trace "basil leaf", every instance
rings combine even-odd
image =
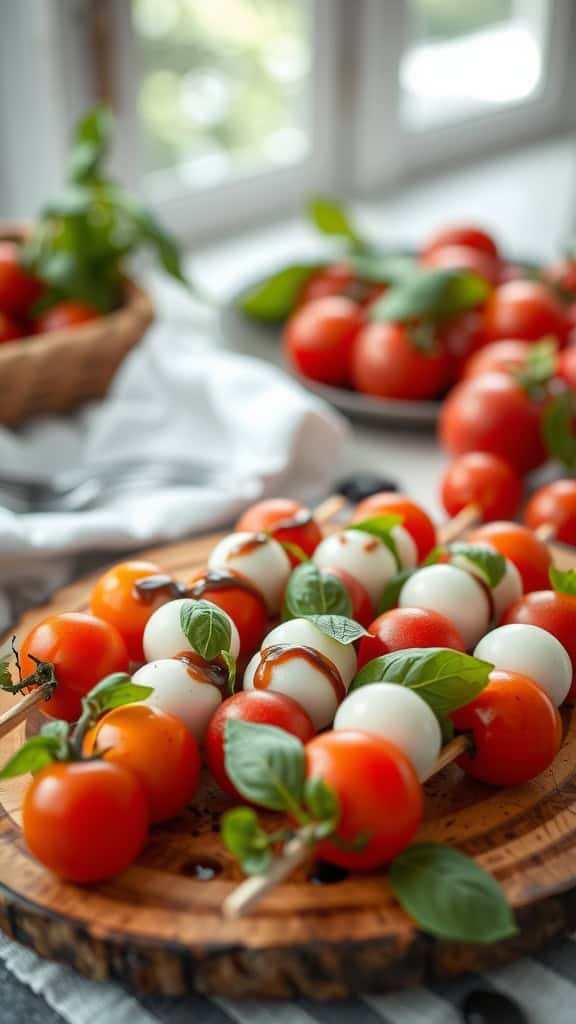
[[[235,658],[231,655],[229,651],[221,650],[220,655],[226,667],[228,674],[228,686],[230,694],[234,694],[237,674],[237,663]]]
[[[83,697],[83,702],[88,703],[97,715],[101,715],[108,711],[121,706],[144,700],[153,692],[153,688],[134,683],[131,676],[125,673],[115,673],[108,676],[99,683]]]
[[[113,119],[111,111],[104,107],[97,107],[88,113],[79,123],[74,131],[73,147],[68,166],[68,176],[72,181],[80,183],[100,174],[102,163],[107,154],[110,145],[113,125]]]
[[[232,633],[230,619],[220,608],[206,600],[188,600],[181,606],[180,617],[180,623],[183,633],[193,649],[205,659],[209,661],[214,659],[223,651],[230,651]]]
[[[326,235],[339,237],[353,244],[353,246],[362,248],[367,244],[356,230],[351,221],[350,217],[342,203],[333,198],[324,196],[316,196],[309,200],[307,207],[308,216],[317,229]]]
[[[327,614],[325,615],[309,615],[305,617],[311,622],[323,633],[327,636],[345,645],[351,644],[362,637],[369,635],[368,631],[353,619],[339,615]]]
[[[481,304],[489,293],[489,284],[479,276],[469,271],[449,270],[428,270],[418,269],[414,274],[404,278],[371,307],[370,318],[375,321],[402,321],[423,318],[437,319],[447,317]]]
[[[69,738],[70,726],[68,722],[63,720],[53,720],[41,726],[40,735],[44,736],[53,737],[61,741]]]
[[[571,570],[563,571],[552,565],[549,571],[549,576],[552,587],[557,592],[566,594],[572,596],[576,596],[576,570]]]
[[[379,602],[378,609],[378,614],[381,614],[389,610],[397,607],[400,593],[405,583],[417,570],[415,569],[406,569],[398,573],[389,580],[385,587]]]
[[[257,816],[251,808],[238,807],[225,812],[221,820],[220,834],[224,845],[240,862],[245,874],[260,874],[266,871],[271,861],[270,840],[266,832],[260,827]]]
[[[448,545],[447,550],[450,555],[450,561],[458,567],[467,568],[467,563],[473,566],[474,574],[479,576],[490,588],[495,588],[502,580],[506,572],[506,561],[504,556],[495,550],[481,545],[468,544],[463,542],[456,542]]]
[[[346,529],[356,530],[369,534],[378,538],[391,552],[395,560],[398,569],[401,570],[401,562],[396,543],[391,531],[403,522],[403,517],[399,515],[389,514],[375,516],[349,525]]]
[[[473,860],[457,850],[442,844],[426,842],[412,845],[402,852],[389,866],[388,879],[393,892],[404,909],[423,931],[449,940],[476,943],[491,943],[517,934],[513,915],[503,891],[495,879]]]
[[[382,284],[395,284],[414,272],[417,268],[417,263],[413,258],[406,256],[390,255],[383,253],[366,251],[362,252],[351,253],[346,259],[352,270],[361,280]]]
[[[245,313],[252,317],[260,320],[271,321],[283,320],[292,312],[297,304],[303,286],[315,273],[327,264],[313,263],[311,264],[294,264],[276,272],[242,295],[238,301],[239,308]]]
[[[38,735],[30,738],[7,762],[0,771],[0,779],[12,778],[27,773],[35,773],[56,760],[60,749],[60,741],[58,737],[49,735]]]
[[[556,340],[552,338],[546,338],[536,344],[531,345],[527,354],[524,366],[514,373],[515,378],[528,394],[535,397],[556,373],[558,346]]]
[[[288,617],[294,618],[316,614],[335,614],[351,618],[352,610],[352,603],[346,587],[340,579],[320,570],[314,563],[308,562],[297,567],[289,577],[285,595],[285,607]]]
[[[543,418],[543,433],[545,442],[549,455],[563,465],[568,471],[572,472],[576,470],[576,434],[573,423],[574,417],[574,394],[568,391],[557,395],[546,405]]]
[[[279,728],[236,720],[226,722],[224,743],[226,771],[238,791],[247,799],[272,810],[295,811],[302,798],[305,774],[304,745],[294,736]]]
[[[288,541],[277,541],[286,552],[288,554],[296,558],[300,563],[304,563],[310,561],[309,557],[299,545]],[[269,535],[273,537],[273,533]]]
[[[438,717],[442,718],[476,698],[484,689],[494,665],[460,652],[445,648],[414,648],[392,652],[368,662],[357,675],[352,684],[352,690],[374,682],[390,682],[405,686],[416,691],[429,705]]]
[[[330,826],[330,831],[334,830],[340,817],[340,805],[336,791],[320,777],[312,777],[306,779],[304,787],[304,801],[309,811],[315,819]],[[323,837],[324,838],[331,833],[327,832]]]

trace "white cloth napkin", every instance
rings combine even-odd
[[[106,400],[86,407],[73,417],[37,419],[16,431],[0,428],[0,480],[43,481],[58,486],[84,470],[91,481],[84,487],[102,486],[89,506],[70,510],[81,491],[52,502],[50,510],[15,511],[9,487],[0,486],[0,631],[7,628],[22,604],[41,601],[73,573],[75,554],[90,551],[124,551],[226,525],[248,504],[266,495],[285,493],[305,501],[325,495],[347,430],[342,420],[327,405],[304,390],[286,374],[267,363],[219,349],[214,343],[215,322],[199,314],[195,319],[166,321],[151,330],[142,344],[125,361]],[[118,481],[131,486],[118,491]]]

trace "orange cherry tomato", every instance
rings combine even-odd
[[[336,836],[349,844],[363,832],[369,839],[364,849],[354,852],[342,849],[328,839],[317,846],[318,857],[337,865],[354,870],[370,870],[388,863],[410,843],[420,823],[422,812],[422,789],[412,764],[397,747],[378,735],[358,730],[337,730],[318,735],[306,745],[306,770],[308,778],[321,778],[335,790],[339,801],[341,814]]]
[[[488,685],[476,699],[450,715],[457,730],[472,733],[474,750],[461,756],[457,762],[466,773],[479,780],[498,786],[515,785],[530,781],[550,766],[560,748],[562,739],[562,727],[559,713],[548,695],[528,677],[508,671],[494,670],[490,675]]]
[[[507,462],[495,455],[483,452],[470,452],[455,459],[444,474],[441,483],[441,501],[448,515],[453,516],[469,505],[475,505],[480,509],[482,521],[486,522],[494,519],[510,519],[517,514],[522,495],[522,480]]]
[[[128,671],[129,661],[125,644],[118,630],[112,625],[94,616],[78,612],[67,612],[48,617],[33,628],[24,641],[20,649],[20,659],[24,676],[33,673],[36,666],[31,656],[53,665],[58,685],[52,697],[40,705],[48,716],[74,721],[79,717],[81,706],[81,697],[109,674]]]
[[[410,648],[442,647],[465,652],[466,646],[462,637],[457,629],[447,617],[432,609],[410,608],[396,608],[388,611],[379,616],[369,625],[368,630],[371,635],[362,637],[358,652],[358,667],[360,668],[373,659],[394,651]]]
[[[126,869],[141,851],[146,841],[149,817],[147,796],[141,783],[134,774],[120,765],[99,759],[95,760],[51,764],[35,775],[25,794],[22,811],[23,830],[26,843],[33,855],[53,872],[72,882],[85,883],[105,880]]]
[[[551,590],[541,590],[524,595],[507,610],[502,620],[502,624],[519,623],[537,626],[550,632],[565,648],[571,659],[573,668],[573,678],[571,688],[566,699],[567,703],[573,703],[576,699],[576,597]]]
[[[98,318],[102,315],[99,310],[89,304],[71,300],[61,302],[53,306],[35,320],[35,333],[47,333],[80,325]]]
[[[552,563],[552,556],[546,544],[537,538],[531,530],[514,522],[496,521],[484,525],[473,531],[468,538],[471,543],[488,543],[512,562],[518,570],[521,576],[525,593],[537,590],[547,589],[549,585],[549,570]]]
[[[221,572],[205,568],[199,570],[191,579],[189,585],[191,597],[210,601],[228,614],[237,627],[240,639],[240,653],[243,660],[248,659],[260,646],[268,625],[268,612],[264,599],[253,585],[240,574],[232,570]]]
[[[12,317],[7,314],[0,311],[0,344],[6,342],[11,341],[24,336],[25,332],[18,322]]]
[[[512,374],[516,371],[521,370],[525,367],[527,358],[532,346],[529,342],[511,339],[490,343],[472,354],[466,362],[463,369],[463,378],[476,377],[486,373],[501,372]]]
[[[442,249],[448,246],[464,246],[485,253],[494,259],[499,259],[499,254],[497,245],[490,235],[475,225],[467,224],[461,224],[439,230],[429,240],[420,252],[422,260],[437,249]]]
[[[436,269],[449,269],[469,271],[474,273],[485,280],[490,285],[498,284],[500,273],[500,261],[486,252],[470,246],[452,244],[435,248],[423,256],[421,261],[426,267]]]
[[[289,319],[284,330],[283,340],[284,350],[290,365],[305,377],[334,386],[345,386],[349,384],[352,353],[356,336],[362,324],[362,316],[359,306],[350,299],[337,295],[317,299],[298,308]]]
[[[17,243],[10,241],[0,241],[0,310],[11,315],[19,316],[28,313],[32,305],[38,300],[44,289],[43,283],[20,265],[20,247]]]
[[[409,533],[417,547],[419,560],[422,561],[437,544],[436,529],[432,521],[425,511],[418,505],[405,496],[394,492],[379,492],[363,500],[356,506],[353,516],[353,523],[372,517],[382,515],[398,515],[403,517],[402,526]]]
[[[323,537],[322,532],[309,509],[297,502],[287,498],[271,498],[259,502],[247,509],[238,520],[235,529],[241,531],[270,533],[279,543],[287,542],[299,546],[310,558]],[[293,565],[299,564],[299,560],[288,551],[287,553]]]
[[[176,717],[156,707],[140,704],[119,707],[107,713],[87,735],[84,741],[84,755],[102,754],[105,760],[122,766],[137,776],[146,792],[149,803],[151,823],[161,822],[177,816],[191,802],[199,782],[201,762],[198,746],[188,728]]]
[[[535,492],[527,503],[524,514],[524,521],[531,531],[544,524],[552,524],[555,528],[555,540],[570,545],[576,545],[576,481],[569,479],[555,481],[542,487]]]
[[[326,575],[330,575],[339,579],[344,585],[349,594],[352,605],[352,611],[351,618],[366,628],[374,616],[374,606],[370,597],[364,586],[353,576],[344,569],[338,568],[326,567],[320,571]]]
[[[403,400],[410,400],[434,398],[447,386],[450,372],[450,358],[444,346],[437,343],[430,351],[421,351],[411,338],[411,329],[399,323],[375,322],[366,325],[357,335],[352,355],[352,381],[355,388],[368,395]]]
[[[93,614],[115,626],[124,638],[130,658],[134,661],[142,661],[144,657],[142,646],[143,633],[148,620],[156,609],[170,598],[164,590],[142,595],[134,588],[137,581],[144,578],[163,574],[163,570],[152,562],[135,560],[117,564],[104,573],[97,581],[91,594],[91,609]]]
[[[513,338],[536,342],[547,336],[554,336],[561,342],[565,341],[570,327],[563,307],[550,288],[541,282],[530,280],[512,280],[499,285],[490,295],[485,306],[484,327],[487,337],[493,340]]]

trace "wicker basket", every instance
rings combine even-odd
[[[141,339],[154,316],[152,303],[147,293],[132,280],[127,279],[124,305],[115,312],[78,326],[8,342],[0,346],[0,424],[15,424],[35,415],[65,412],[84,401],[101,397],[105,394],[119,365],[127,354]],[[26,229],[18,226],[0,228],[0,238],[21,242],[26,234]]]

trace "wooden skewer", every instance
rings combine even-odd
[[[343,495],[333,494],[323,501],[314,511],[314,518],[318,523],[322,525],[328,522],[337,516],[347,505],[347,501]]]
[[[250,877],[240,884],[222,903],[222,916],[228,920],[240,918],[254,909],[267,893],[287,877],[310,856],[311,844],[303,829],[301,835],[290,840],[286,845],[282,854],[273,861],[267,874]],[[470,742],[467,736],[461,734],[444,747],[432,768],[422,781],[426,781],[441,771],[470,748]]]
[[[0,738],[2,738],[19,725],[29,714],[52,694],[53,690],[53,685],[45,682],[35,689],[24,698],[0,716]]]
[[[481,508],[476,504],[471,504],[466,506],[458,513],[438,530],[438,536],[440,543],[447,544],[458,538],[461,534],[478,525],[481,521]]]
[[[556,533],[556,527],[553,523],[547,522],[549,523],[543,523],[535,529],[534,533],[539,539],[547,543],[555,539]]]

